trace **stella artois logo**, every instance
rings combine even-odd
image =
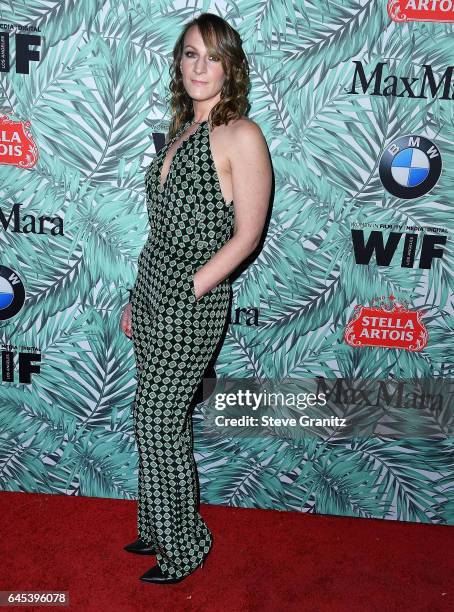
[[[388,13],[392,20],[398,22],[421,21],[454,22],[454,0],[388,0]]]
[[[11,120],[7,115],[0,115],[0,164],[4,164],[15,165],[21,168],[31,168],[36,164],[38,157],[38,151],[32,136],[29,131],[31,123],[28,121],[23,122]]]
[[[372,307],[357,305],[352,318],[346,327],[344,337],[345,341],[351,346],[356,347],[371,346],[378,347],[404,349],[412,352],[421,350],[427,345],[428,333],[421,320],[422,312],[409,310],[404,300],[398,302],[394,296],[390,295],[388,301],[383,297],[372,300]]]

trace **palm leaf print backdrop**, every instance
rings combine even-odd
[[[259,308],[258,326],[232,319],[216,365],[217,377],[249,378],[362,377],[392,378],[449,377],[452,372],[452,242],[449,234],[443,257],[435,260],[431,269],[403,268],[397,256],[389,267],[355,264],[350,233],[351,224],[364,222],[437,226],[452,231],[452,202],[454,194],[454,102],[438,95],[421,99],[350,92],[358,60],[369,75],[378,62],[386,62],[390,74],[416,76],[427,63],[439,79],[454,62],[453,23],[396,23],[388,17],[386,0],[244,0],[220,2],[127,0],[21,0],[1,3],[0,23],[36,26],[42,38],[39,61],[31,61],[28,76],[14,71],[15,45],[11,34],[11,70],[0,74],[1,110],[15,120],[28,121],[40,154],[37,165],[28,170],[0,164],[1,209],[6,217],[19,201],[22,214],[62,216],[65,235],[18,233],[0,225],[1,264],[15,269],[26,284],[27,298],[21,312],[1,325],[1,343],[38,347],[42,355],[40,370],[29,383],[1,383],[0,487],[5,490],[137,499],[137,456],[130,412],[136,381],[132,344],[119,329],[119,318],[136,275],[137,258],[148,233],[143,172],[153,157],[170,120],[167,91],[172,47],[183,24],[204,10],[219,13],[241,33],[251,70],[251,118],[260,125],[270,149],[275,181],[272,211],[262,251],[233,281],[233,308]],[[200,475],[202,503],[446,524],[454,524],[453,438],[394,440],[375,438],[334,441],[275,436],[251,441],[230,435],[203,436],[203,403],[194,412],[195,453]],[[389,348],[353,348],[342,337],[355,305],[392,293],[409,297],[413,308],[424,308],[430,343],[419,353]],[[387,143],[404,134],[419,134],[435,140],[443,156],[443,171],[436,188],[416,200],[397,199],[382,188],[377,165]]]

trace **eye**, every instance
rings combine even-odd
[[[220,59],[219,55],[213,54],[208,58],[216,62],[219,62],[220,60]],[[194,52],[190,51],[185,51],[184,55],[187,57],[192,57],[194,54]]]

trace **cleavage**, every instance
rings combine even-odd
[[[199,124],[196,130],[192,132],[185,138],[181,140],[171,156],[169,166],[164,181],[162,181],[162,173],[169,153],[169,149],[167,149],[162,166],[161,165],[161,170],[159,174],[159,186],[161,191],[165,189],[166,183],[172,169],[172,165],[175,158],[178,152],[184,145],[199,129],[201,124]],[[176,141],[173,141],[171,147],[175,144]]]

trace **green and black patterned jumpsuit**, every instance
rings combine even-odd
[[[160,150],[146,170],[145,181],[150,232],[138,260],[138,274],[131,294],[132,334],[138,380],[133,409],[135,436],[139,452],[138,527],[139,538],[156,547],[158,564],[164,573],[173,577],[185,577],[206,557],[212,545],[212,534],[198,511],[197,470],[193,453],[192,423],[190,411],[195,393],[219,341],[227,318],[230,292],[230,282],[226,278],[196,301],[192,276],[233,236],[234,220],[233,203],[225,203],[210,148],[208,121],[201,123],[195,132],[179,144],[173,156],[164,187],[160,186],[161,168],[169,147],[192,123],[188,120],[173,138]]]

